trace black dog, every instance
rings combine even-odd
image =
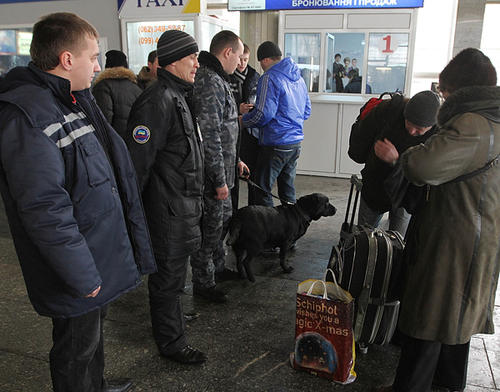
[[[280,247],[280,264],[285,272],[290,273],[294,268],[286,264],[286,253],[295,241],[305,234],[311,221],[319,219],[324,216],[333,216],[336,211],[335,207],[329,203],[328,197],[320,193],[315,193],[299,198],[295,205],[282,205],[277,207],[249,206],[239,209],[233,217],[230,226],[227,244],[233,247],[237,260],[237,267],[241,277],[247,277],[252,283],[255,279],[250,267],[251,260],[265,249],[275,247]]]

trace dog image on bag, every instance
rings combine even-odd
[[[295,205],[281,205],[276,207],[258,206],[254,205],[244,207],[238,210],[231,220],[227,244],[233,248],[236,256],[238,272],[242,278],[247,278],[254,283],[255,278],[251,269],[251,261],[265,249],[276,247],[280,249],[279,255],[281,268],[287,273],[291,272],[294,268],[287,264],[286,254],[289,249],[295,242],[305,234],[312,220],[318,220],[322,217],[332,216],[336,213],[336,209],[329,201],[328,197],[320,193],[315,193],[300,197]]]
[[[295,360],[300,366],[334,374],[337,368],[337,355],[334,348],[331,343],[318,333],[312,332],[305,332],[296,339],[295,356]]]

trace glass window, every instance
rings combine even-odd
[[[326,33],[326,67],[325,92],[336,92],[361,93],[361,84],[364,59],[365,33]]]
[[[297,63],[305,82],[309,92],[319,92],[319,87],[320,51],[321,41],[320,34],[302,33],[285,33],[284,56],[286,57],[290,57]]]
[[[404,91],[408,57],[408,46],[409,34],[405,33],[378,33],[374,34],[369,34],[368,61],[368,67],[366,83],[367,92],[370,89],[373,94],[379,94],[385,92]]]
[[[4,29],[0,30],[0,75],[2,75],[11,69],[17,66],[26,66],[30,60],[30,46],[32,38],[32,28],[20,28],[16,29]]]
[[[432,83],[438,81],[438,75],[448,62],[451,56],[454,39],[456,16],[457,0],[440,0],[438,1],[426,1],[424,7],[418,9],[418,14],[415,39],[415,45],[412,70],[412,79],[410,97],[421,91],[431,88]],[[497,19],[494,23],[498,24]]]
[[[202,21],[202,27],[200,37],[199,47],[200,51],[203,50],[208,51],[210,46],[211,41],[214,35],[218,33],[218,32],[222,30],[222,27],[216,24],[204,21],[203,23]]]
[[[173,20],[171,21],[137,22],[128,22],[126,25],[129,68],[138,73],[143,66],[147,64],[147,56],[151,51],[156,50],[157,42],[162,33],[166,31],[175,29],[184,31],[194,37],[194,21],[187,21]]]
[[[498,43],[498,39],[500,32],[500,26],[499,22],[500,12],[500,4],[491,3],[493,4],[486,4],[484,13],[482,37],[481,42],[481,49],[490,59],[497,70],[497,72],[500,72],[500,48]],[[500,84],[500,78],[498,78],[498,84]]]

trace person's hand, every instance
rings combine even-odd
[[[246,164],[242,161],[239,161],[238,164],[238,175],[243,178],[248,179],[248,178],[250,174],[250,170]]]
[[[98,287],[91,293],[85,296],[85,298],[93,298],[97,296],[100,291],[101,287],[100,285],[99,287]]]
[[[222,187],[220,187],[215,189],[216,191],[215,199],[220,200],[226,200],[229,195],[229,190],[227,186],[227,184],[226,184]]]
[[[239,110],[241,114],[245,114],[249,112],[254,106],[253,104],[245,103],[241,103],[239,109]]]
[[[399,153],[395,147],[388,139],[384,138],[384,140],[379,140],[375,142],[374,149],[375,153],[378,158],[387,163],[393,165],[396,163],[399,158]]]

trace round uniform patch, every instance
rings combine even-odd
[[[138,125],[140,126],[135,127],[133,131],[133,138],[137,143],[142,144],[143,144],[149,141],[150,137],[150,132],[149,128],[143,125]]]

